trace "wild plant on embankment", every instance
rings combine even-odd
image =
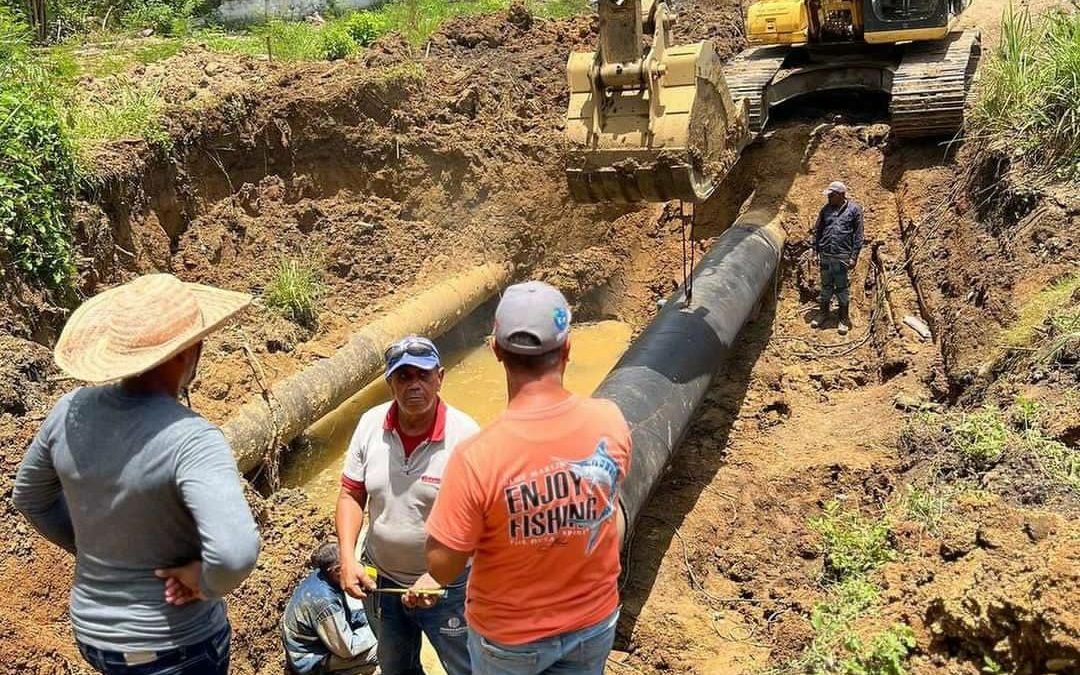
[[[1011,8],[1003,15],[1000,45],[989,55],[982,69],[975,104],[970,116],[968,136],[984,144],[987,149],[1021,160],[1033,170],[1061,180],[1080,180],[1080,12],[1050,12],[1033,18],[1027,8],[1017,11]]]
[[[27,27],[16,20],[6,8],[0,6],[0,277],[7,276],[12,267],[26,279],[54,288],[67,287],[73,275],[71,234],[69,216],[77,184],[77,171],[67,128],[61,116],[49,60],[32,56]]]

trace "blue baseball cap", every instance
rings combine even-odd
[[[387,348],[384,354],[385,369],[384,378],[389,379],[396,370],[406,366],[412,366],[424,370],[434,370],[441,367],[441,359],[437,347],[430,339],[415,335],[411,335],[398,340]]]

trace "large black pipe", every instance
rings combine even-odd
[[[592,395],[614,401],[622,411],[632,431],[633,449],[631,470],[620,491],[628,531],[632,531],[641,510],[652,493],[713,380],[730,353],[735,340],[776,271],[785,237],[774,209],[753,208],[734,222],[717,240],[694,270],[690,305],[681,290],[671,298]]]

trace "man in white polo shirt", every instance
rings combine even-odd
[[[423,675],[420,658],[421,634],[426,634],[448,675],[466,675],[471,672],[464,605],[467,571],[445,588],[442,596],[409,592],[402,594],[379,592],[374,589],[438,590],[439,586],[427,573],[425,523],[437,496],[448,457],[458,443],[476,432],[479,427],[468,415],[446,404],[438,397],[444,375],[437,347],[426,338],[411,335],[391,345],[385,353],[385,375],[393,394],[393,401],[373,408],[362,416],[349,445],[336,512],[336,523],[341,559],[341,585],[351,596],[368,599],[378,639],[378,661],[383,675]],[[354,555],[366,508],[370,516],[363,554],[377,569],[377,580],[370,579]]]

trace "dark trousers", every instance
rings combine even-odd
[[[831,302],[833,295],[837,297],[839,305],[847,306],[850,300],[849,293],[849,277],[847,263],[850,257],[843,255],[821,254],[820,263],[821,289],[819,301],[823,307],[827,308]]]
[[[423,635],[427,636],[448,675],[467,675],[471,673],[465,612],[466,575],[462,575],[447,591],[434,607],[426,609],[404,607],[399,594],[376,592],[371,602],[375,607],[376,620],[372,623],[378,639],[378,662],[383,675],[424,675],[420,655]],[[401,588],[401,586],[380,573],[379,586],[389,588]]]
[[[227,624],[224,629],[202,642],[192,645],[156,652],[125,653],[103,650],[81,643],[77,644],[83,657],[95,670],[106,675],[228,675],[229,668],[231,628]]]

